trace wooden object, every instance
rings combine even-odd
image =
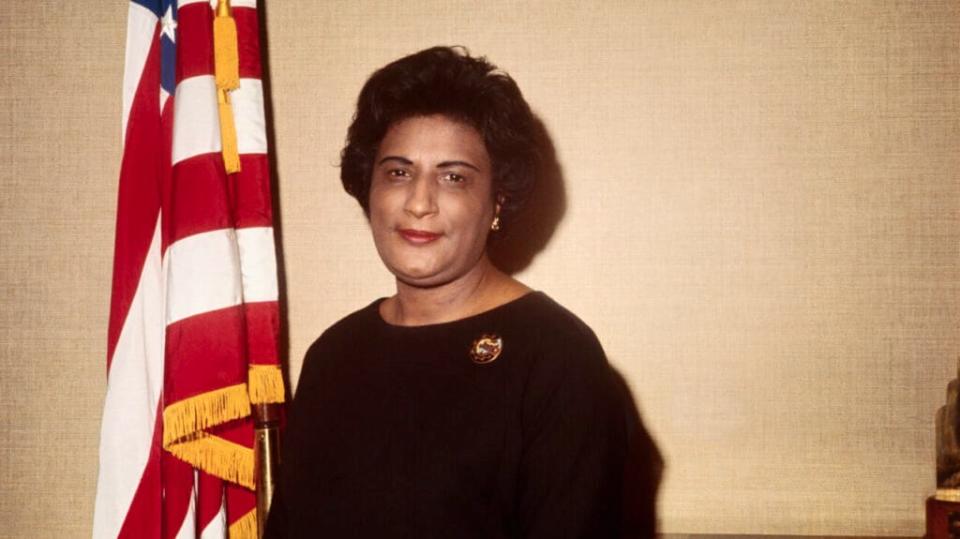
[[[926,506],[926,532],[925,539],[960,539],[960,502],[947,501],[937,499],[932,496],[927,499]]]
[[[257,510],[258,536],[262,538],[279,469],[279,438],[280,404],[259,404],[254,406],[255,428],[255,442],[254,446],[256,479],[257,483]]]

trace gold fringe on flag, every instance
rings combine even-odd
[[[239,88],[239,61],[236,23],[232,17],[229,0],[218,0],[213,29],[214,39],[215,80],[218,93],[218,104],[223,157],[226,173],[235,173],[240,171],[240,163],[237,142],[237,136],[229,92]]]
[[[284,384],[281,370],[278,365],[255,365],[250,365],[248,376],[248,387],[250,402],[254,404],[279,403],[284,401],[285,396],[284,391]]]
[[[255,491],[256,485],[254,466],[254,450],[222,438],[204,433],[201,433],[194,438],[172,444],[165,449],[178,458],[210,474],[235,483]]]
[[[228,535],[229,539],[258,539],[258,533],[257,510],[253,509],[242,517],[229,526]]]
[[[204,432],[208,428],[251,415],[251,404],[279,403],[284,401],[284,386],[280,367],[275,365],[250,365],[248,384],[238,384],[200,394],[174,403],[163,409],[163,447],[178,458],[210,474],[255,490],[254,453],[252,449]]]
[[[211,474],[244,486],[255,490],[254,465],[254,455],[252,449],[203,432],[207,428],[251,415],[251,410],[246,384],[238,384],[185,399],[165,407],[163,413],[164,428],[163,437],[163,447],[176,457]]]
[[[164,408],[163,415],[164,428],[163,437],[164,447],[212,426],[250,415],[251,409],[245,384],[237,384],[197,395],[174,403]]]

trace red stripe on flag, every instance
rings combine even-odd
[[[223,168],[222,157],[219,153],[194,156],[175,165],[166,213],[166,245],[195,234],[226,228],[238,228],[271,226],[273,221],[272,199],[269,181],[269,165],[265,154],[241,155],[241,173],[227,176]]]
[[[254,8],[236,7],[231,11],[236,22],[238,37],[238,49],[239,73],[241,78],[261,78],[261,67],[258,14]]]
[[[163,478],[163,539],[175,539],[183,524],[187,514],[193,492],[194,470],[190,465],[178,459],[164,450],[161,458]]]
[[[225,487],[227,498],[227,519],[228,523],[234,523],[248,513],[256,509],[256,497],[255,493],[242,487],[228,482]]]
[[[277,364],[277,355],[278,347],[277,336],[279,332],[279,319],[278,304],[275,300],[268,302],[245,303],[245,309],[247,329],[247,344],[250,364],[262,364],[273,365]]]
[[[214,74],[213,24],[214,12],[207,3],[196,3],[183,6],[178,13],[178,81],[193,76]],[[261,67],[258,14],[254,8],[234,7],[231,12],[237,26],[238,44],[239,76],[243,78],[261,78]]]
[[[169,325],[167,329],[165,388],[165,400],[167,406],[183,399],[246,381],[247,372],[243,305],[238,305],[190,317]]]
[[[209,430],[216,436],[225,440],[241,445],[248,445],[254,434],[254,427],[252,421],[236,421],[218,426]]]
[[[226,228],[233,228],[234,224],[233,211],[230,202],[233,197],[231,193],[233,181],[228,181],[224,168],[221,153],[198,155],[182,161],[174,167],[169,196],[169,203],[165,206],[166,234],[165,246],[191,235]]]
[[[162,480],[161,471],[161,442],[163,429],[160,409],[161,403],[158,408],[149,458],[130,506],[125,517],[123,524],[116,539],[159,539],[161,535]]]
[[[117,208],[112,294],[108,333],[108,371],[111,363],[119,336],[140,280],[144,262],[153,236],[160,207],[160,186],[162,178],[162,169],[159,149],[163,141],[159,106],[160,61],[158,28],[154,33],[152,46],[131,106],[120,173]]]
[[[213,14],[209,3],[203,2],[185,5],[178,10],[177,33],[177,83],[192,76],[207,75],[212,75],[214,71],[213,24]]]
[[[236,224],[237,228],[271,226],[273,222],[272,199],[268,158],[265,154],[245,154],[240,156],[242,169],[240,173],[235,175],[235,185],[233,189],[235,194]]]
[[[198,534],[202,532],[218,515],[223,504],[224,490],[222,480],[215,476],[202,472],[198,473],[197,511],[196,514]]]

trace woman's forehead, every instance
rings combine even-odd
[[[477,130],[468,124],[439,114],[427,116],[416,116],[396,122],[389,127],[378,147],[376,162],[388,157],[398,157],[413,162],[435,162],[455,160],[466,161],[486,169],[489,165],[489,156],[483,138]]]

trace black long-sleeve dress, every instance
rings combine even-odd
[[[584,323],[541,292],[534,292],[487,312],[453,322],[415,327],[388,325],[378,313],[380,300],[338,322],[323,334],[307,352],[285,434],[279,483],[267,527],[267,537],[494,538],[616,537],[620,535],[622,483],[626,446],[623,401],[598,339]]]

